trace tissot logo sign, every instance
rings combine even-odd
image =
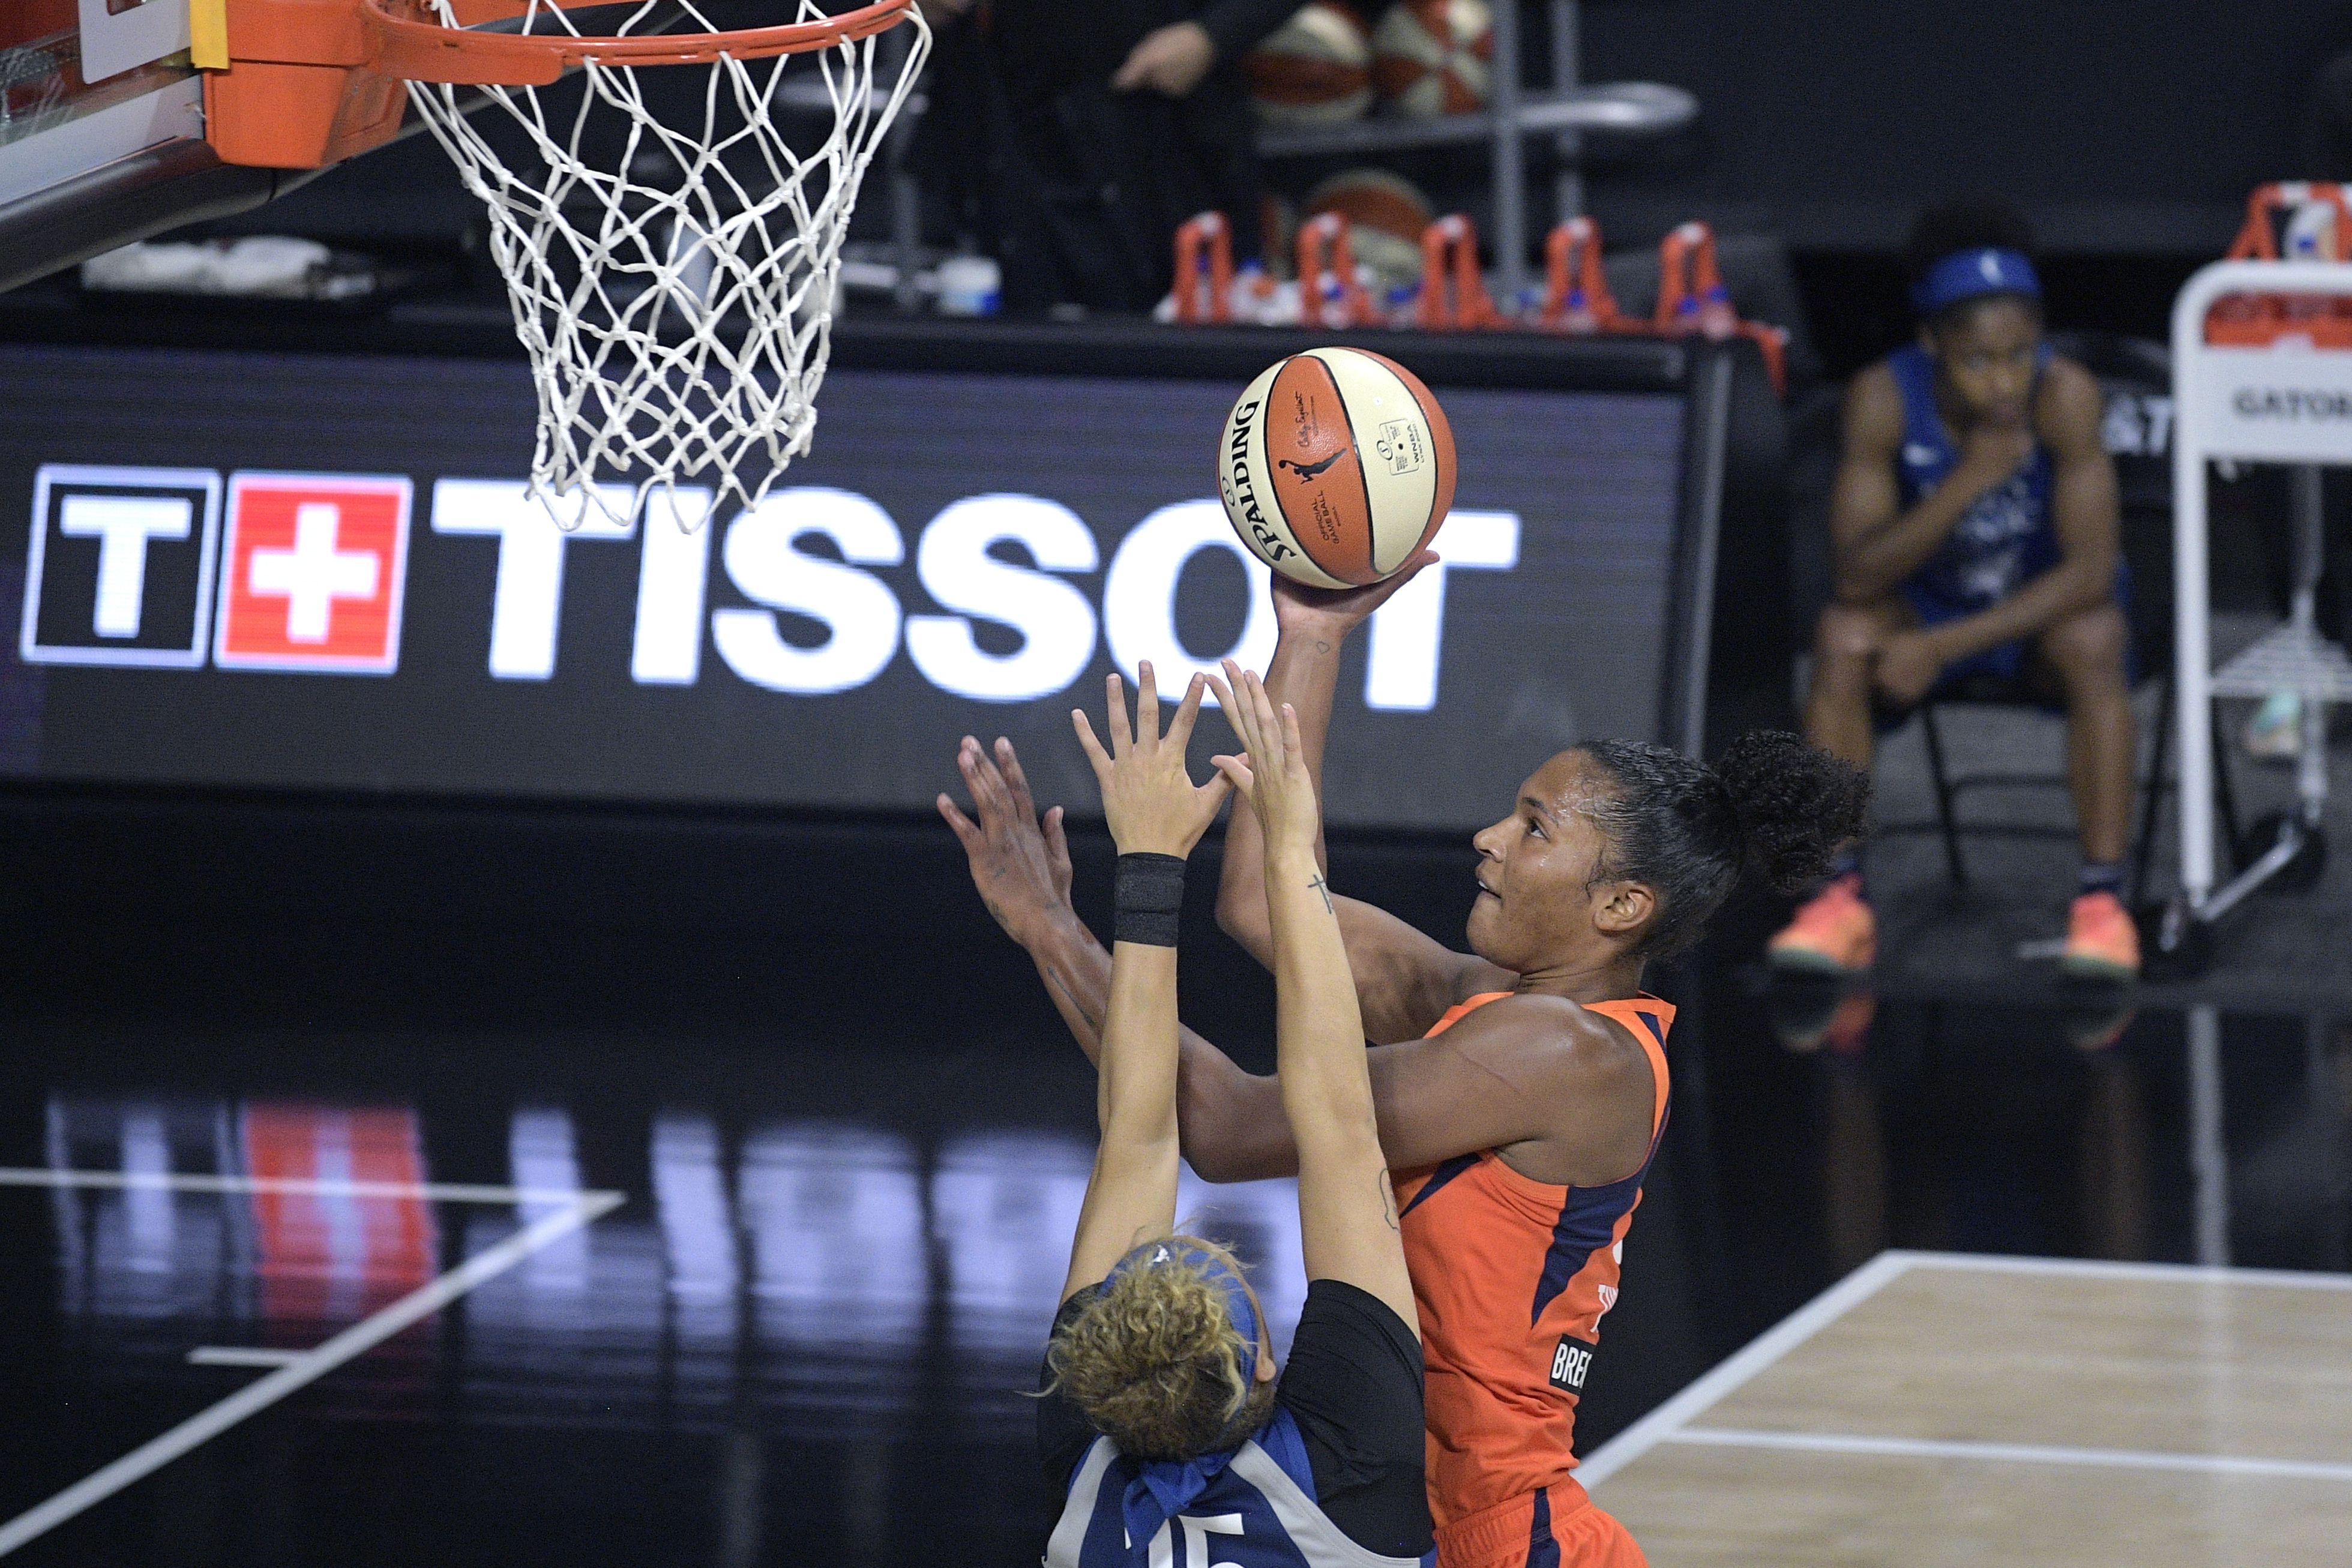
[[[397,666],[402,592],[406,559],[411,486],[407,478],[238,473],[229,480],[226,536],[215,659],[220,666],[388,674]]]
[[[36,478],[20,653],[28,663],[194,667],[203,664],[220,512],[221,480],[214,471],[49,465],[39,468]]]
[[[488,673],[504,679],[547,679],[554,673],[565,551],[643,536],[629,670],[639,685],[693,685],[703,678],[704,628],[724,667],[747,685],[774,692],[816,696],[852,690],[876,680],[902,652],[932,687],[957,697],[989,703],[1026,703],[1069,690],[1107,643],[1113,664],[1125,670],[1152,660],[1172,701],[1183,682],[1170,675],[1232,656],[1261,669],[1271,655],[1276,630],[1265,590],[1267,570],[1239,545],[1217,500],[1206,497],[1158,508],[1130,529],[1104,560],[1094,533],[1070,507],[1043,497],[995,493],[961,498],[937,512],[913,542],[877,502],[848,490],[808,486],[781,491],[723,524],[707,523],[712,497],[699,489],[654,497],[638,528],[599,521],[566,535],[516,482],[455,479],[435,485],[430,528],[437,534],[498,538],[499,559],[488,641]],[[1437,702],[1447,571],[1509,570],[1517,560],[1520,524],[1517,513],[1460,510],[1447,522],[1445,561],[1426,570],[1374,616],[1369,637],[1365,702],[1376,710],[1426,711]],[[1188,568],[1204,550],[1228,554],[1242,563],[1252,586],[1239,636],[1231,647],[1189,648],[1176,628],[1177,589]],[[912,556],[922,588],[941,613],[911,613],[874,569],[898,567]],[[706,610],[713,556],[733,591],[751,603]],[[1102,573],[1100,610],[1067,575]],[[1011,632],[1011,648],[983,647],[976,622]],[[824,629],[818,640],[787,635],[783,616]]]
[[[1205,497],[1162,507],[1139,520],[1104,559],[1094,532],[1068,507],[1039,496],[985,493],[942,507],[910,542],[896,518],[866,496],[825,486],[788,488],[720,523],[705,489],[655,495],[640,517],[619,522],[593,507],[567,530],[517,480],[443,478],[429,490],[429,532],[496,546],[486,674],[499,680],[548,681],[556,672],[567,551],[634,544],[639,552],[635,622],[612,632],[628,641],[630,678],[640,686],[694,685],[703,679],[705,638],[728,673],[754,688],[807,696],[841,693],[872,683],[902,653],[933,688],[986,704],[1031,702],[1070,689],[1107,645],[1116,667],[1153,661],[1172,700],[1185,672],[1227,656],[1263,668],[1276,635],[1263,565],[1240,546],[1218,501]],[[390,674],[398,665],[413,484],[404,476],[236,473],[227,478],[213,660],[221,668]],[[44,468],[37,511],[36,560],[53,535],[72,546],[28,586],[26,643],[52,659],[200,665],[205,572],[190,575],[167,550],[209,549],[219,476],[198,471]],[[1519,557],[1518,515],[1465,508],[1448,519],[1444,556],[1377,612],[1368,632],[1364,702],[1376,710],[1424,712],[1437,704],[1448,573],[1511,570]],[[1233,556],[1252,585],[1237,638],[1230,647],[1188,647],[1176,624],[1179,583],[1203,551]],[[876,571],[910,559],[937,612],[910,612]],[[713,559],[741,604],[709,605]],[[1100,606],[1068,578],[1100,573]],[[823,629],[816,639],[788,633],[786,619]]]

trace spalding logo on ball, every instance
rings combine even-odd
[[[1397,571],[1435,535],[1454,497],[1456,458],[1450,425],[1433,397],[1412,373],[1382,355],[1348,348],[1323,348],[1287,357],[1253,380],[1229,416],[1220,450],[1220,492],[1229,518],[1248,549],[1275,570],[1304,585],[1335,590],[1370,584]]]

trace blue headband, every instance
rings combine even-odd
[[[2042,291],[2037,274],[2027,257],[2016,250],[1996,247],[1979,247],[1954,253],[1939,260],[1912,291],[1912,302],[1921,316],[1932,316],[1956,303],[1996,294],[2014,294],[2039,300]]]
[[[1122,1496],[1121,1506],[1130,1559],[1139,1566],[1147,1563],[1150,1544],[1164,1524],[1200,1496],[1231,1459],[1233,1449],[1227,1448],[1183,1461],[1154,1461],[1141,1465]],[[1110,1272],[1111,1281],[1133,1269],[1179,1265],[1194,1269],[1223,1293],[1231,1322],[1243,1341],[1238,1364],[1245,1394],[1251,1385],[1259,1355],[1259,1322],[1256,1307],[1242,1278],[1222,1258],[1185,1240],[1172,1239],[1145,1244],[1128,1254]]]

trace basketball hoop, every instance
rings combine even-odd
[[[230,161],[300,167],[347,156],[391,134],[400,86],[489,214],[489,250],[510,290],[518,334],[531,358],[540,412],[530,490],[569,525],[617,492],[637,507],[649,490],[699,481],[749,507],[811,443],[844,241],[862,177],[917,79],[931,40],[914,0],[877,0],[834,16],[802,0],[790,25],[720,31],[695,0],[637,0],[595,9],[624,14],[609,34],[585,34],[573,16],[581,0],[354,0],[341,29],[322,26],[316,4],[229,0],[228,64],[208,90],[216,145]],[[522,131],[520,157],[468,118],[488,100]],[[576,102],[542,94],[575,70],[583,83]],[[883,50],[880,37],[904,21],[914,24],[903,50]],[[700,74],[686,83],[640,78],[652,68]],[[337,69],[332,89],[317,87],[320,65]]]

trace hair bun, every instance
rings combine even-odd
[[[1738,736],[1713,765],[1741,829],[1747,863],[1783,894],[1801,894],[1825,873],[1839,847],[1862,833],[1871,794],[1870,780],[1863,771],[1786,730],[1758,730]]]

